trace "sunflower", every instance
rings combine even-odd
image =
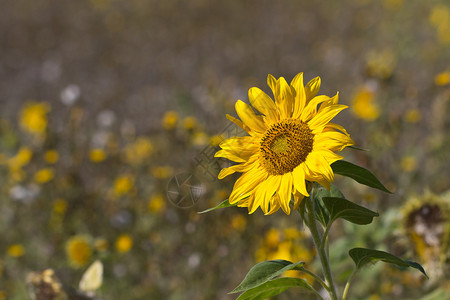
[[[239,164],[222,169],[218,176],[221,179],[236,172],[243,173],[235,183],[228,203],[248,208],[250,214],[260,207],[266,215],[274,213],[281,207],[286,214],[290,214],[290,203],[293,196],[295,210],[305,196],[309,196],[307,182],[317,182],[328,189],[335,178],[330,165],[343,157],[334,153],[354,144],[346,130],[341,126],[330,122],[335,116],[348,106],[338,104],[338,93],[333,97],[322,95],[316,96],[319,90],[321,81],[319,77],[314,78],[304,87],[303,82],[303,73],[298,73],[289,85],[283,77],[277,79],[268,74],[268,84],[273,92],[275,101],[258,88],[254,87],[249,90],[249,101],[261,114],[256,114],[250,105],[238,100],[235,107],[240,120],[228,115],[228,119],[245,130],[250,136],[232,137],[221,142],[220,149],[214,156],[226,158]]]

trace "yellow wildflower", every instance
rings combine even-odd
[[[58,162],[59,160],[59,153],[55,150],[49,150],[45,152],[44,157],[45,161],[50,164],[54,164]]]
[[[405,121],[409,123],[416,123],[420,121],[422,116],[420,110],[416,109],[411,109],[407,110],[404,116]]]
[[[153,167],[151,170],[152,175],[157,178],[160,179],[166,179],[173,175],[173,168],[169,166],[160,166],[156,167]]]
[[[434,79],[436,85],[440,86],[444,86],[450,84],[450,71],[444,71],[446,72],[442,72],[436,75]]]
[[[54,169],[52,168],[45,168],[38,170],[34,175],[34,179],[36,182],[41,184],[46,183],[50,181],[54,178]]]
[[[397,63],[393,52],[389,48],[381,51],[375,50],[369,53],[367,57],[366,67],[366,71],[369,76],[376,77],[382,79],[387,79],[392,76],[393,70]]]
[[[185,118],[184,117],[183,123],[183,127],[187,130],[193,130],[197,125],[197,121],[195,117],[189,116]]]
[[[9,256],[16,258],[23,256],[25,253],[25,248],[20,244],[13,244],[8,247],[7,252]]]
[[[284,231],[285,238],[288,240],[293,240],[299,238],[301,236],[300,232],[297,228],[293,227],[288,227],[290,228],[286,228]]]
[[[21,147],[16,155],[8,160],[8,164],[11,170],[12,169],[19,169],[25,166],[29,163],[31,159],[33,154],[30,148],[26,147]]]
[[[141,164],[147,160],[149,158],[153,151],[153,145],[149,139],[142,137],[137,139],[132,143],[126,146],[124,150],[126,160],[131,164],[133,165],[137,165]]]
[[[148,208],[149,212],[154,213],[159,213],[163,211],[166,207],[166,202],[161,194],[157,194],[150,199],[148,203]]]
[[[53,211],[54,213],[59,215],[63,215],[66,213],[68,204],[66,203],[68,202],[63,199],[58,198],[58,199],[55,200],[53,206]]]
[[[439,41],[444,44],[450,43],[450,7],[444,4],[439,4],[434,6],[430,14],[429,19],[432,25],[436,28],[437,32],[437,36]]]
[[[359,90],[356,94],[353,99],[352,108],[352,112],[358,117],[362,119],[367,121],[371,121],[375,120],[379,117],[380,113],[380,109],[378,107],[375,103],[374,92],[369,89],[365,87]]]
[[[164,114],[163,118],[162,123],[163,128],[167,130],[171,130],[175,128],[177,124],[179,117],[177,112],[173,111],[168,111]]]
[[[207,144],[208,142],[208,137],[206,133],[202,131],[198,131],[194,133],[192,137],[192,144],[196,146],[203,146]]]
[[[436,27],[437,27],[450,21],[450,10],[447,6],[442,4],[439,4],[434,6],[430,13],[429,20],[432,25]]]
[[[74,267],[82,267],[86,265],[91,260],[92,254],[91,241],[90,237],[82,235],[78,235],[70,237],[66,244],[66,253],[70,263]]]
[[[279,243],[281,238],[280,236],[280,232],[276,229],[272,228],[266,233],[265,240],[265,244],[269,247],[276,247]]]
[[[130,235],[126,234],[121,234],[117,239],[115,245],[117,251],[121,253],[124,253],[129,252],[133,245],[133,241]]]
[[[104,161],[106,158],[106,154],[104,150],[99,148],[95,148],[97,149],[91,149],[89,153],[89,157],[92,162],[98,163]]]
[[[122,196],[129,193],[132,189],[134,185],[134,177],[130,174],[126,174],[120,176],[115,179],[114,186],[114,190],[116,195],[118,196]]]
[[[401,167],[404,171],[409,172],[414,171],[417,167],[417,161],[415,157],[413,156],[406,156],[402,158],[401,163]]]
[[[45,133],[47,126],[47,114],[50,110],[50,104],[43,102],[27,102],[23,108],[20,113],[20,124],[23,129],[27,132],[32,134],[41,135]]]

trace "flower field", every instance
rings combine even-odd
[[[450,88],[450,5],[446,0],[426,1],[413,0],[273,1],[169,1],[120,0],[44,1],[17,0],[3,2],[0,19],[0,216],[0,299],[236,299],[230,293],[254,264],[266,260],[304,261],[312,270],[320,270],[309,234],[296,210],[289,211],[289,200],[271,203],[251,205],[240,198],[239,206],[200,213],[229,198],[240,171],[218,180],[220,169],[232,166],[230,155],[214,157],[228,137],[248,135],[228,119],[236,118],[236,101],[250,102],[249,88],[258,87],[272,97],[272,91],[266,83],[268,73],[290,81],[302,71],[305,85],[319,75],[322,81],[319,94],[333,96],[339,91],[339,103],[349,107],[332,120],[344,127],[355,144],[339,153],[345,159],[372,171],[393,194],[385,194],[336,174],[335,183],[341,185],[346,198],[381,214],[369,227],[338,221],[329,234],[333,251],[329,254],[336,282],[342,285],[353,269],[346,249],[363,245],[384,250],[422,264],[430,279],[418,273],[379,263],[363,269],[353,283],[350,299],[443,299],[450,294]],[[313,135],[302,124],[285,121],[283,129],[295,136],[308,135],[299,145],[310,142],[308,153],[297,154],[303,162],[312,148]],[[266,174],[277,175],[294,168],[279,164],[271,156]],[[274,141],[280,152],[286,152],[286,141],[275,136],[261,146],[272,150]],[[291,289],[273,299],[316,298]],[[316,278],[290,270],[282,275],[302,278],[316,287]],[[325,139],[322,149],[333,148]]]

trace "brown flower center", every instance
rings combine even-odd
[[[314,135],[307,124],[297,120],[290,119],[286,119],[272,125],[265,133],[260,142],[260,159],[261,163],[268,173],[272,175],[281,175],[291,171],[307,159],[308,154],[312,151],[314,139]]]

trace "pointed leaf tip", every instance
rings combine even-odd
[[[387,252],[377,250],[362,248],[354,248],[349,251],[349,255],[355,263],[357,269],[359,269],[365,265],[369,263],[381,261],[399,266],[400,267],[410,267],[414,268],[418,270],[425,275],[427,279],[429,278],[422,266],[418,263],[406,260],[403,260],[396,256]]]
[[[306,263],[302,262],[293,263],[285,260],[271,260],[267,261],[261,262],[252,267],[244,279],[230,294],[235,293],[241,292],[257,287],[282,274],[286,271],[291,270],[302,267]]]
[[[376,177],[376,176],[366,169],[364,168],[343,160],[339,160],[331,164],[331,167],[334,173],[351,178],[361,184],[392,194]]]
[[[227,199],[223,201],[218,205],[212,208],[210,208],[200,212],[197,213],[201,214],[205,213],[218,209],[223,208],[236,206],[238,204],[231,204],[229,203],[229,199]]]

